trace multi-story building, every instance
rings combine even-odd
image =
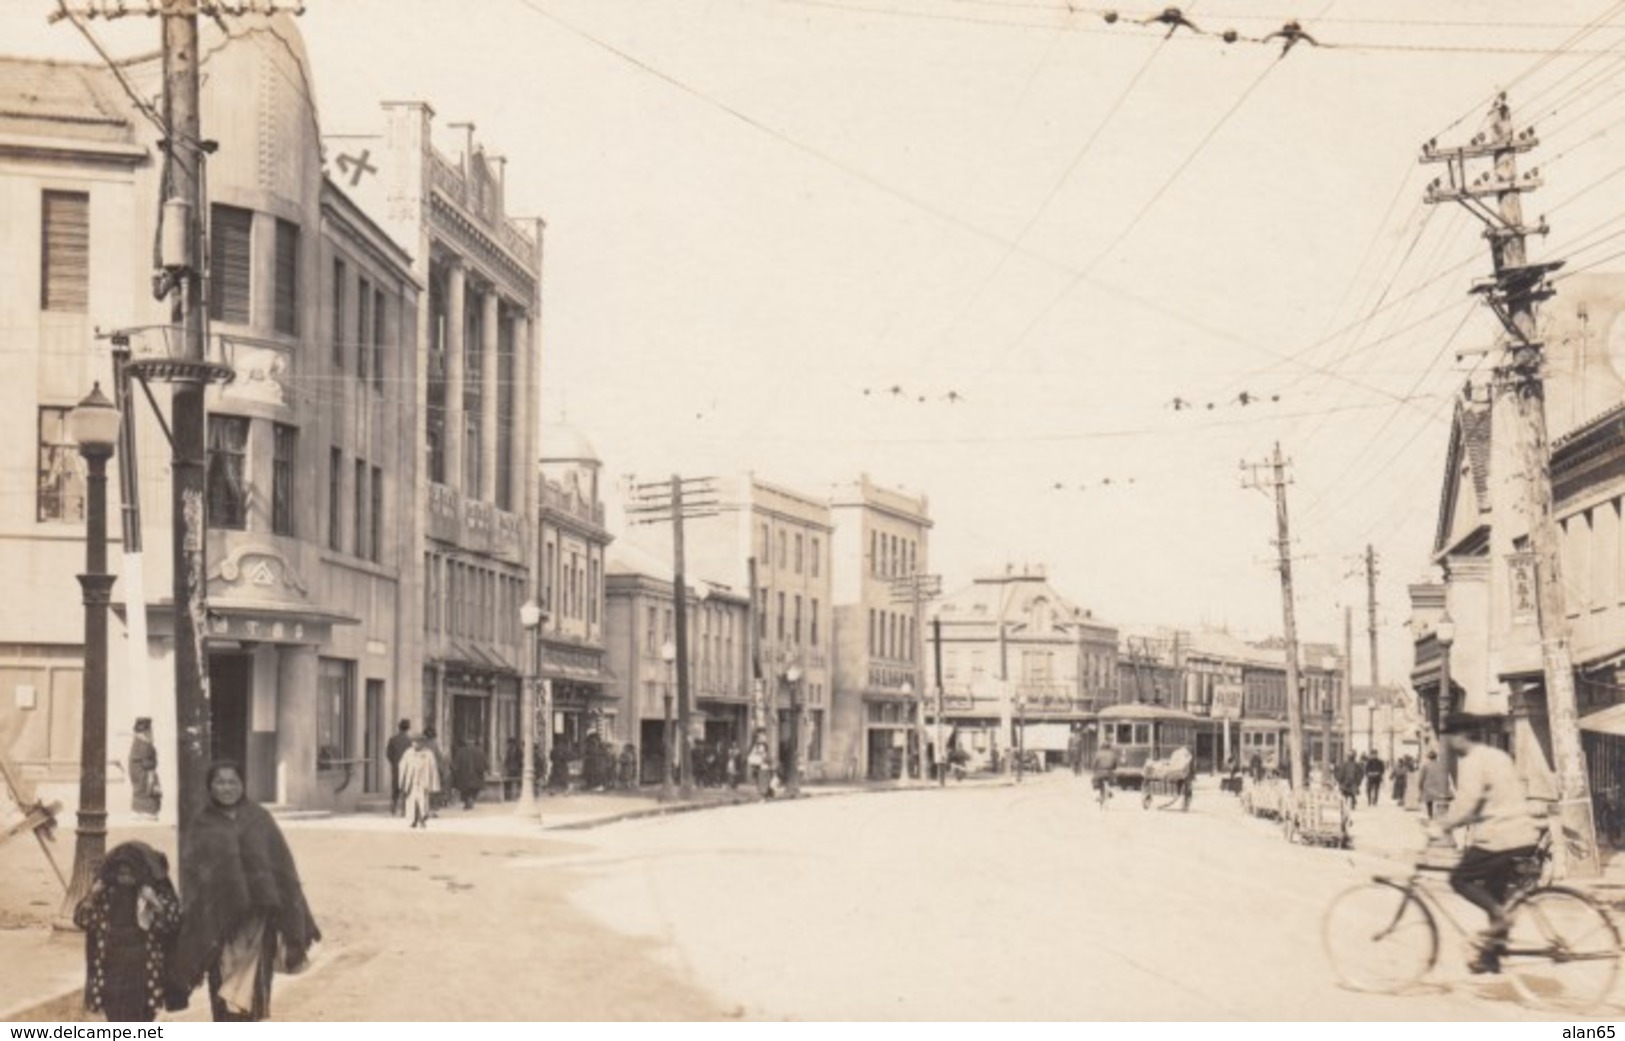
[[[718,516],[696,518],[687,525],[687,572],[711,577],[731,590],[751,590],[751,612],[755,620],[753,674],[761,683],[754,692],[749,737],[760,731],[767,738],[769,749],[781,758],[789,751],[792,732],[800,732],[802,777],[811,780],[851,776],[856,765],[832,760],[828,743],[833,698],[831,512],[827,501],[747,475],[717,480],[717,500],[730,508]],[[704,717],[696,717],[692,741],[704,741]],[[798,706],[801,713],[799,730],[792,728],[792,713]]]
[[[855,764],[849,771],[872,780],[918,774],[930,737],[921,738],[922,700],[930,701],[932,679],[927,668],[926,602],[912,596],[916,577],[922,593],[927,590],[929,567],[928,537],[931,527],[927,498],[877,486],[867,475],[837,489],[830,502],[835,526],[831,559],[834,632],[834,674],[830,752],[833,762]]]
[[[445,748],[471,740],[485,747],[494,765],[518,729],[526,646],[518,609],[537,593],[533,562],[538,543],[539,478],[537,442],[542,221],[510,216],[505,193],[505,161],[488,153],[468,127],[457,148],[444,152],[434,141],[434,111],[424,102],[385,102],[382,138],[334,137],[330,150],[356,184],[353,190],[412,257],[412,273],[425,288],[418,301],[414,347],[420,379],[410,384],[417,421],[411,443],[422,464],[412,531],[414,573],[402,596],[422,605],[416,690],[409,716],[439,728]]]
[[[580,748],[590,732],[612,742],[632,741],[636,725],[622,725],[617,716],[626,703],[614,696],[605,662],[607,623],[605,596],[605,553],[610,541],[601,494],[601,462],[589,441],[573,428],[557,424],[543,431],[540,492],[539,602],[545,612],[540,638],[540,661],[535,669],[545,683],[547,695],[540,749],[555,740]]]
[[[1053,757],[1065,754],[1072,737],[1102,705],[1111,702],[1118,682],[1117,630],[1062,596],[1048,581],[1042,568],[1011,569],[1001,574],[982,578],[946,597],[940,606],[945,719],[958,746],[978,764],[1000,759],[1017,746]]]
[[[1414,669],[1410,679],[1420,698],[1419,715],[1432,729],[1452,710],[1500,719],[1502,723],[1486,736],[1512,749],[1532,796],[1556,795],[1533,565],[1523,500],[1523,464],[1516,410],[1486,387],[1469,387],[1457,403],[1441,483],[1439,514],[1431,551],[1442,580],[1411,587]],[[1625,711],[1618,708],[1625,685],[1625,423],[1625,274],[1588,272],[1564,279],[1559,296],[1541,307],[1540,338],[1546,345],[1545,398],[1562,583],[1584,747],[1594,790],[1605,790],[1625,782]]]
[[[631,547],[619,546],[610,551],[605,599],[609,641],[607,648],[611,698],[622,711],[616,741],[635,744],[643,784],[661,781],[668,733],[676,734],[675,626],[672,569],[667,561]],[[690,689],[694,697],[695,753],[725,753],[732,744],[744,749],[750,736],[752,693],[747,646],[750,605],[749,595],[714,582],[690,581],[687,598]]]
[[[217,145],[208,164],[209,355],[235,378],[207,391],[207,646],[213,754],[240,760],[251,798],[308,807],[346,804],[385,787],[380,751],[391,718],[415,691],[410,663],[418,640],[411,551],[418,458],[413,448],[419,284],[402,249],[323,173],[309,71],[293,20],[246,15],[229,40],[205,30],[202,99],[203,134]],[[7,230],[0,312],[12,358],[3,463],[16,490],[0,507],[7,550],[0,558],[5,587],[29,592],[0,605],[0,728],[8,751],[44,781],[77,776],[82,625],[75,574],[83,564],[83,483],[75,450],[64,438],[66,411],[97,381],[111,389],[110,360],[96,330],[126,329],[138,361],[174,351],[169,300],[153,299],[154,252],[164,160],[158,132],[134,111],[108,72],[98,67],[9,60],[0,63],[9,102],[0,116],[0,201]],[[108,755],[121,760],[135,717],[152,716],[164,786],[174,792],[175,732],[169,446],[164,426],[139,392],[133,399],[138,482],[111,481],[112,502],[139,506],[143,566],[129,566],[134,539],[115,539],[115,631]],[[148,58],[121,66],[136,91],[159,90],[160,62]],[[155,386],[156,407],[168,413],[168,395]]]

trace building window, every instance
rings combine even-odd
[[[783,642],[785,637],[786,625],[786,594],[782,591],[777,594],[777,625],[776,629],[778,641]]]
[[[369,553],[366,540],[368,529],[366,516],[369,499],[367,488],[368,465],[358,458],[354,463],[353,513],[353,554],[358,557],[367,557]]]
[[[384,378],[384,355],[387,344],[386,303],[386,296],[382,289],[375,289],[373,299],[372,381],[374,390],[381,392]]]
[[[768,632],[769,592],[768,587],[762,587],[759,591],[756,607],[757,615],[757,635],[759,639],[766,639]]]
[[[645,653],[658,653],[660,646],[656,641],[658,612],[656,607],[648,606],[646,614]]]
[[[245,530],[248,508],[248,490],[246,471],[249,419],[242,417],[210,415],[208,419],[208,454],[206,471],[208,523],[211,528]]]
[[[38,432],[37,521],[75,523],[84,520],[85,477],[76,445],[67,431],[67,419],[70,409],[63,407],[41,407],[38,416]]]
[[[348,758],[353,745],[355,669],[355,662],[322,657],[319,663],[319,682],[320,700],[317,712],[318,763]]]
[[[344,346],[346,325],[345,300],[347,273],[346,264],[341,260],[335,260],[333,267],[332,312],[332,358],[335,369],[342,372],[344,368]]]
[[[447,319],[443,273],[432,273],[429,282],[429,349],[427,353],[426,392],[426,442],[429,481],[443,484],[446,479],[446,462],[445,457],[448,403],[446,340]]]
[[[788,566],[787,533],[781,529],[778,533],[778,543],[777,564],[778,568],[783,569]]]
[[[293,477],[296,464],[297,428],[282,424],[273,424],[272,515],[272,530],[274,534],[290,536],[294,534]]]
[[[760,539],[759,558],[766,563],[771,563],[771,555],[772,549],[770,536],[770,532],[768,524],[764,523],[760,525]]]
[[[870,549],[870,573],[877,576],[881,573],[879,533],[871,530]]]
[[[510,316],[503,312],[499,312],[497,344],[497,378],[496,425],[497,429],[494,501],[499,509],[512,511],[515,497],[512,467],[515,433],[516,370],[515,359],[514,324]]]
[[[246,209],[216,204],[211,207],[210,240],[209,245],[211,276],[209,288],[210,315],[214,320],[248,325],[251,315],[252,230],[254,213]]]
[[[89,242],[89,194],[81,192],[45,191],[42,197],[41,281],[41,308],[46,311],[84,313],[88,310]]]
[[[593,559],[589,564],[588,617],[589,624],[597,624],[599,620],[599,562]]]
[[[819,601],[815,598],[810,601],[809,642],[811,646],[816,648],[819,644]]]
[[[364,278],[357,278],[357,333],[355,346],[356,352],[356,372],[359,380],[364,384],[370,379],[370,364],[373,329],[373,300],[370,282]]]
[[[802,598],[800,594],[796,594],[793,599],[793,606],[794,610],[792,634],[792,642],[800,645],[802,636]]]
[[[810,573],[812,578],[819,578],[821,574],[821,540],[815,536],[810,543]]]
[[[376,563],[381,561],[382,532],[384,516],[383,503],[383,480],[381,468],[374,465],[371,469],[370,498],[370,508],[369,512],[370,524],[369,559]]]
[[[464,414],[463,492],[469,499],[481,499],[486,490],[482,488],[483,428],[483,381],[484,361],[483,298],[470,292],[465,315],[463,404]]]
[[[278,219],[276,223],[274,285],[274,331],[291,336],[299,335],[299,263],[300,229],[297,224]]]
[[[823,760],[824,738],[824,711],[820,709],[811,709],[806,712],[807,729],[807,758],[809,762],[819,762]]]
[[[796,533],[794,540],[794,567],[795,573],[799,574],[803,573],[804,565],[804,540],[802,534]]]
[[[343,458],[342,450],[337,447],[330,448],[328,520],[328,546],[334,550],[343,550],[342,508]]]

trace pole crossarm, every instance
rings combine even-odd
[[[158,17],[166,14],[185,17],[257,14],[270,15],[284,13],[301,16],[307,12],[303,0],[284,2],[277,0],[161,0],[104,0],[74,4],[58,0],[58,8],[47,16],[47,22],[53,24],[64,19],[100,19],[111,21],[127,17]]]

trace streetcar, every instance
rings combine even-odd
[[[1108,742],[1117,748],[1119,757],[1114,779],[1119,786],[1140,789],[1144,783],[1147,761],[1166,758],[1178,747],[1197,748],[1197,735],[1204,722],[1201,718],[1179,710],[1153,704],[1134,703],[1110,706],[1100,710],[1096,718],[1096,747]]]

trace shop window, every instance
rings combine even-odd
[[[39,522],[78,523],[84,520],[85,477],[77,446],[67,432],[67,416],[71,409],[63,407],[41,407],[38,414],[38,464],[36,488],[36,517]]]
[[[317,709],[318,766],[348,757],[354,738],[354,722],[355,662],[322,657],[319,662],[319,701]]]

